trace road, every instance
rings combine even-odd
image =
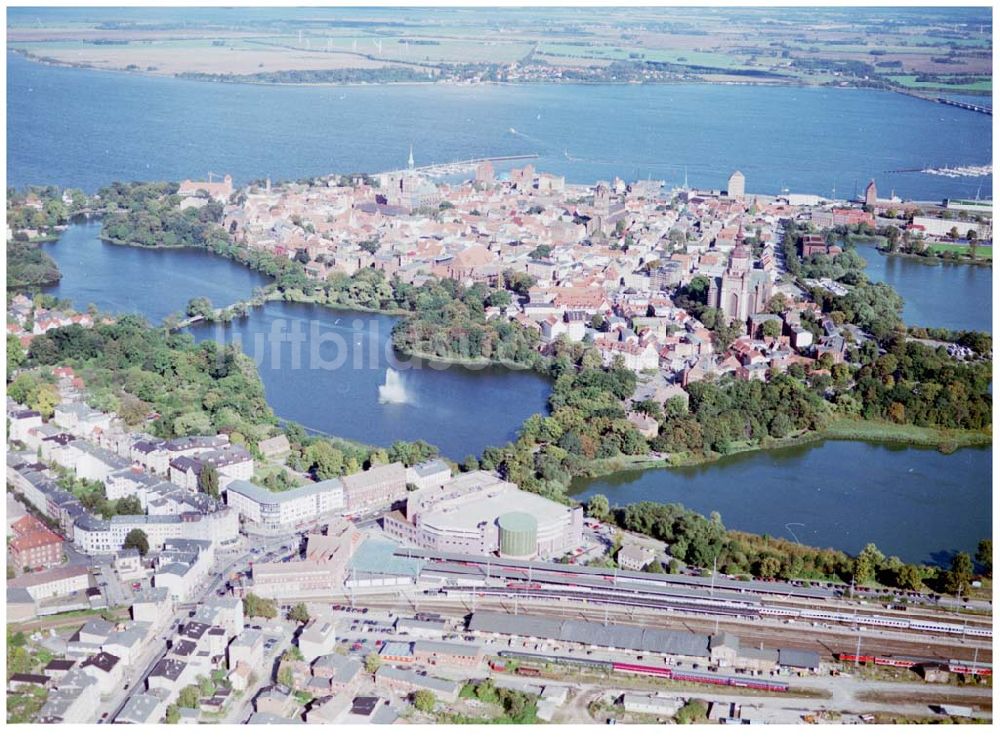
[[[110,712],[106,722],[113,722],[133,695],[139,692],[145,691],[145,681],[151,671],[167,652],[167,639],[173,626],[174,620],[172,617],[165,626],[153,634],[149,648],[158,648],[144,663],[144,667],[140,673],[140,677],[131,681],[129,690],[122,696],[115,695],[109,702],[108,708],[102,703],[100,713]],[[239,548],[229,552],[230,556],[223,560],[222,567],[211,571],[217,572],[214,577],[199,588],[199,595],[194,601],[178,604],[178,609],[189,608],[201,603],[206,598],[212,596],[223,581],[234,571],[242,570],[251,558],[258,555],[248,551],[241,554]],[[259,555],[266,555],[272,550],[279,550],[288,540],[272,541]]]
[[[146,663],[145,667],[142,671],[139,678],[133,680],[129,689],[113,709],[109,711],[109,717],[105,720],[98,721],[103,722],[113,723],[120,714],[124,707],[134,694],[145,691],[145,682],[151,672],[167,652],[167,647],[165,641],[160,648]],[[162,635],[158,634],[156,638],[152,643],[159,643],[162,639]],[[105,705],[102,702],[101,709],[103,715]]]

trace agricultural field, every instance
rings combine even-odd
[[[983,78],[973,83],[953,84],[945,82],[917,82],[917,75],[895,75],[890,78],[896,85],[909,89],[945,90],[959,92],[992,93],[992,78]]]
[[[712,82],[753,81],[781,81],[802,84],[882,84],[917,90],[939,87],[934,83],[917,82],[918,74],[973,77],[974,81],[946,87],[957,92],[991,91],[991,17],[988,9],[906,9],[905,24],[894,9],[645,8],[517,9],[407,9],[390,13],[382,8],[285,10],[205,9],[178,20],[165,12],[157,22],[140,22],[106,9],[107,20],[88,12],[85,21],[74,15],[60,21],[34,16],[29,10],[8,15],[8,46],[53,63],[168,75],[198,73],[234,77],[263,73],[334,70],[376,70],[391,66],[422,74],[430,67],[468,66],[463,74],[475,79],[476,68],[521,66],[536,69],[520,79],[545,79],[544,66],[585,70],[599,79],[604,68],[615,66],[608,79],[628,79],[621,69],[630,69],[633,79],[663,63],[682,76]]]

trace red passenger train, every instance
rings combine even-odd
[[[843,662],[869,664],[902,668],[912,668],[917,665],[925,662],[917,659],[908,657],[876,656],[868,654],[861,654],[857,655],[849,653],[840,653],[837,657],[839,661]]]
[[[786,683],[741,676],[729,676],[706,672],[681,671],[673,668],[621,662],[612,662],[612,668],[614,672],[634,673],[660,677],[676,681],[680,681],[755,689],[767,691],[782,692],[788,692],[788,684]]]
[[[981,664],[974,662],[951,660],[947,662],[940,660],[911,657],[879,656],[864,654],[840,653],[837,657],[840,662],[870,664],[909,669],[921,664],[936,665],[958,674],[972,674],[982,676],[992,676],[992,664]]]

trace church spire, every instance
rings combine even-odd
[[[412,170],[415,168],[415,164],[413,154],[413,148],[411,143],[409,150],[408,165],[408,169]]]

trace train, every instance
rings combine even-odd
[[[540,581],[523,581],[527,574],[510,566],[498,566],[493,571],[505,577],[515,575],[518,579],[492,585],[479,564],[464,562],[444,562],[429,565],[421,576],[426,580],[439,583],[439,594],[475,592],[477,596],[516,596],[546,600],[577,600],[593,605],[619,605],[711,616],[728,616],[754,620],[766,617],[837,623],[853,626],[988,638],[992,637],[992,628],[962,625],[949,622],[851,612],[846,609],[819,609],[792,607],[761,603],[758,597],[732,593],[709,593],[705,591],[684,591],[676,586],[654,587],[637,583],[626,583],[628,574],[611,575],[588,573],[548,572],[542,566],[533,576]],[[483,575],[474,583],[469,581],[471,570]]]
[[[735,687],[774,692],[787,692],[789,688],[788,683],[739,675],[730,676],[708,671],[702,672],[682,670],[671,667],[622,662],[614,662],[595,659],[511,651],[499,651],[499,657],[520,661],[531,661],[587,668],[610,673],[633,674],[652,676],[677,681]],[[518,673],[524,668],[519,666]]]
[[[992,676],[992,664],[982,664],[952,659],[946,662],[941,660],[926,658],[893,656],[889,655],[879,656],[868,654],[839,653],[837,657],[838,661],[849,663],[874,664],[875,665],[909,669],[919,665],[934,665],[944,668],[953,673],[962,674],[971,674],[981,676]]]
[[[512,598],[516,596],[521,600],[532,599],[555,601],[581,601],[592,606],[602,605],[640,607],[645,609],[715,616],[727,616],[755,620],[759,618],[757,611],[740,604],[730,604],[723,600],[716,601],[687,599],[676,601],[668,597],[651,595],[647,596],[593,592],[582,589],[547,589],[522,586],[490,587],[456,586],[446,584],[435,592],[446,596],[452,594],[463,596],[474,595],[478,597],[497,596]]]
[[[669,667],[663,667],[630,663],[612,662],[612,671],[617,672],[647,675],[660,677],[671,680],[725,686],[729,686],[775,692],[787,692],[789,687],[787,683],[737,675],[731,676],[710,672],[683,671]]]
[[[869,654],[861,654],[841,653],[837,655],[838,661],[850,663],[872,664],[882,666],[887,666],[908,669],[927,661],[914,658],[906,657],[882,656],[876,656]]]
[[[945,622],[914,619],[885,617],[877,615],[856,614],[838,610],[812,610],[765,606],[760,609],[761,616],[796,618],[802,618],[806,620],[819,620],[843,622],[852,625],[949,634],[992,638],[991,628],[973,627]]]
[[[972,674],[982,676],[992,676],[992,664],[980,664],[977,662],[971,662],[952,659],[948,663],[948,668],[950,672],[961,674]]]

